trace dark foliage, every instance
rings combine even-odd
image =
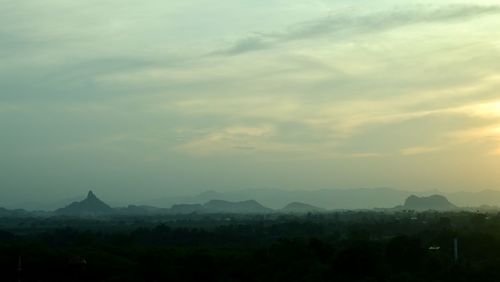
[[[0,265],[1,281],[44,281],[399,281],[500,281],[500,216],[472,213],[418,213],[405,212],[389,214],[372,212],[345,212],[332,214],[297,216],[227,216],[181,217],[117,218],[96,219],[56,218],[0,219]],[[455,261],[453,243],[456,237],[459,243],[459,258]]]

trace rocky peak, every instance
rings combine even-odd
[[[424,210],[428,209],[441,210],[447,210],[456,208],[456,206],[450,202],[449,202],[447,198],[441,195],[433,195],[426,197],[419,197],[414,195],[410,195],[406,200],[403,207],[409,209]]]
[[[99,199],[93,192],[94,191],[89,191],[86,198],[82,201],[73,203],[69,205],[64,208],[58,210],[55,212],[61,214],[74,215],[93,215],[108,214],[113,213],[113,209],[108,205]]]
[[[92,190],[89,190],[89,191],[86,198],[88,200],[98,200],[98,199],[95,194],[94,194]]]

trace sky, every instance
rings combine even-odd
[[[475,191],[500,188],[500,8],[497,1],[484,1],[295,0],[242,1],[226,0],[98,0],[0,0],[0,206],[31,201],[43,201],[83,195],[90,189],[107,198],[129,202],[215,190],[222,191],[270,188],[302,190],[388,187],[409,190]]]

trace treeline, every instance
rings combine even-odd
[[[18,224],[1,226],[6,231],[0,231],[0,281],[62,281],[424,281],[500,281],[500,216],[472,213],[423,213],[419,214],[407,213],[389,214],[368,212],[269,218],[256,217],[240,218],[223,223],[212,218],[198,218],[192,222],[184,218],[181,224],[172,222],[160,222],[156,219],[125,222],[117,221],[81,220],[81,227],[78,220],[56,220],[58,226],[32,232],[19,228]],[[454,258],[454,239],[458,239],[458,257]],[[126,224],[131,228],[117,229],[113,227]],[[45,219],[43,226],[55,226]],[[88,228],[93,221],[100,228]]]

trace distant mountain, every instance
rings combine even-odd
[[[25,210],[21,209],[9,210],[11,209],[0,208],[0,217],[21,217],[30,216],[30,213]]]
[[[279,211],[285,213],[315,213],[327,211],[325,209],[321,208],[311,205],[299,202],[294,202],[287,205]]]
[[[17,210],[0,208],[0,217],[19,216],[30,216],[45,217],[55,215],[88,216],[115,215],[149,215],[203,213],[268,213],[273,212],[296,213],[303,213],[324,211],[320,207],[325,207],[330,211],[353,209],[382,209],[394,207],[399,203],[406,202],[397,208],[424,210],[426,209],[443,210],[453,209],[457,207],[448,200],[467,210],[499,210],[500,198],[500,191],[486,190],[478,192],[457,192],[427,197],[418,197],[424,194],[435,194],[437,193],[424,192],[414,193],[386,188],[378,188],[376,189],[317,190],[308,191],[304,190],[297,190],[293,191],[270,189],[245,190],[225,192],[208,191],[192,197],[182,197],[163,199],[163,203],[170,203],[170,208],[165,207],[159,208],[152,204],[146,205],[131,205],[119,208],[113,208],[96,197],[91,190],[85,199],[73,203],[54,212]]]
[[[155,206],[171,206],[178,203],[195,204],[202,204],[212,200],[222,200],[234,202],[249,199],[253,199],[265,206],[275,209],[281,208],[289,203],[298,202],[303,202],[316,206],[334,210],[355,209],[391,208],[404,202],[409,195],[423,196],[437,194],[442,195],[458,206],[463,207],[478,207],[482,205],[500,206],[500,191],[490,190],[486,190],[475,192],[448,192],[446,193],[434,190],[409,191],[387,188],[362,188],[358,189],[332,189],[310,190],[291,190],[269,189],[248,189],[233,191],[207,191],[194,196],[190,196],[170,198],[158,198],[149,202]]]
[[[168,213],[169,209],[159,208],[154,207],[150,206],[140,205],[142,206],[133,205],[129,205],[129,206],[121,208],[115,208],[114,207],[113,212],[118,215],[159,215]]]
[[[238,202],[231,202],[220,200],[211,200],[202,206],[202,212],[205,213],[268,213],[273,212],[273,210],[263,206],[255,200],[250,200]]]
[[[388,208],[397,205],[403,202],[408,195],[415,194],[424,194],[435,193],[435,191],[415,192],[398,190],[386,188],[363,189],[333,189],[311,190],[291,190],[269,189],[247,189],[243,190],[222,192],[214,191],[209,191],[193,196],[165,198],[157,198],[146,203],[150,205],[168,207],[179,203],[192,204],[202,204],[212,200],[221,200],[233,202],[243,201],[249,199],[253,199],[265,206],[275,209],[279,209],[292,202],[304,202],[315,206],[324,207],[328,209],[355,209]]]
[[[202,205],[200,204],[176,204],[178,205],[174,205],[170,208],[169,213],[178,214],[187,214],[200,212],[202,208]]]
[[[420,210],[452,210],[458,207],[450,202],[449,202],[447,198],[441,195],[433,195],[426,197],[419,197],[412,195],[406,199],[404,205],[401,207],[405,209]]]
[[[27,210],[46,211],[53,211],[57,209],[70,203],[83,200],[85,197],[85,195],[81,195],[77,197],[69,197],[57,199],[50,198],[48,199],[42,199],[34,200],[26,202],[27,201],[15,203],[14,202],[13,207],[19,207]]]
[[[449,200],[459,206],[464,207],[478,207],[483,205],[496,206],[500,206],[500,191],[492,190],[482,190],[475,192],[463,191],[457,192],[443,193]]]
[[[237,202],[233,202],[221,200],[211,200],[202,205],[198,204],[179,204],[172,206],[168,213],[175,214],[187,214],[191,213],[210,214],[222,213],[241,214],[245,213],[246,214],[269,213],[273,212],[273,210],[266,207],[253,200],[249,200]]]
[[[275,209],[279,209],[291,202],[304,202],[316,206],[337,210],[353,209],[390,208],[402,203],[410,195],[421,196],[435,194],[443,195],[453,203],[461,207],[479,207],[483,205],[494,206],[500,206],[500,191],[492,190],[449,192],[433,190],[408,191],[389,188],[332,189],[310,190],[286,190],[268,188],[270,189],[247,189],[221,192],[211,190],[192,196],[164,197],[158,196],[153,199],[141,201],[141,205],[163,208],[167,208],[180,203],[187,204],[202,204],[212,200],[221,200],[235,202],[253,199],[265,206]],[[83,196],[74,198],[58,199],[49,198],[40,203],[15,203],[5,202],[1,205],[9,209],[23,208],[30,211],[39,210],[51,211],[68,203],[82,200]],[[109,202],[114,206],[127,206],[127,202],[122,200]]]
[[[82,216],[96,216],[112,214],[114,213],[114,209],[96,197],[92,191],[89,191],[87,197],[83,200],[78,202],[74,202],[67,206],[63,208],[56,210],[55,213],[59,215]]]

